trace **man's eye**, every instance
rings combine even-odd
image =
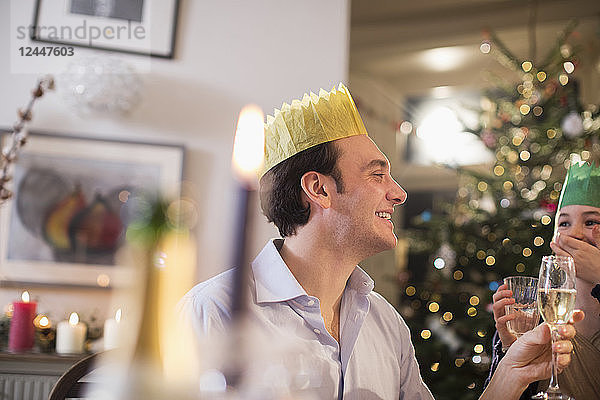
[[[561,227],[568,227],[569,225],[570,224],[566,221],[562,221],[564,222],[559,222],[558,226]]]
[[[585,222],[585,225],[588,226],[600,225],[600,221],[596,220],[589,220]]]

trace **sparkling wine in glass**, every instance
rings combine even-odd
[[[576,275],[573,257],[551,256],[543,256],[539,274],[537,298],[538,307],[543,319],[550,327],[552,335],[552,343],[558,339],[557,326],[568,323],[572,315],[575,306],[576,290],[575,283]],[[561,392],[558,382],[557,373],[557,355],[553,350],[552,359],[552,373],[548,389],[535,395],[532,399],[565,400],[574,400],[573,398]]]

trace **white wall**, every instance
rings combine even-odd
[[[347,0],[251,0],[181,0],[175,60],[151,59],[151,72],[141,75],[145,85],[142,102],[129,116],[121,117],[98,115],[82,118],[66,106],[59,93],[51,93],[36,106],[31,128],[79,136],[153,142],[168,142],[184,144],[186,148],[184,176],[194,187],[192,195],[199,201],[200,216],[197,235],[199,259],[198,280],[210,277],[230,265],[232,245],[229,240],[234,212],[233,185],[230,175],[230,155],[237,115],[244,103],[256,103],[269,113],[283,102],[301,96],[305,91],[331,87],[347,78],[348,58],[349,5]],[[12,0],[0,2],[0,127],[9,127],[14,123],[17,109],[26,103],[37,76],[11,72],[10,57],[19,57],[10,47],[11,38],[16,34],[10,26],[28,25],[32,19],[35,0]],[[51,312],[58,319],[72,309],[88,313],[96,309],[101,318],[108,312],[109,292],[98,290],[49,289],[33,288],[31,293],[39,299],[39,311]],[[253,250],[258,251],[267,237],[275,235],[275,230],[262,221],[253,238]],[[21,288],[1,288],[0,305],[4,305],[17,297]],[[97,54],[107,56],[111,53],[74,48],[80,54]],[[135,65],[142,60],[139,56],[125,55],[120,57]]]

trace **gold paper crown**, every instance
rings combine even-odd
[[[290,104],[284,103],[280,110],[274,109],[274,116],[268,115],[265,127],[265,162],[261,177],[270,169],[281,162],[304,150],[323,143],[347,137],[358,135],[368,135],[364,125],[349,91],[341,82],[337,89],[333,88],[330,92],[320,89],[318,97],[315,93],[305,94],[301,100],[294,99]]]

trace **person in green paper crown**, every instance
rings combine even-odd
[[[380,295],[374,291],[374,282],[358,265],[363,259],[395,247],[397,242],[392,221],[393,208],[405,202],[407,194],[391,176],[389,160],[369,137],[347,87],[341,84],[338,89],[310,94],[283,106],[267,119],[265,126],[265,168],[260,181],[261,206],[268,220],[277,226],[282,238],[270,239],[251,265],[249,319],[260,333],[268,338],[269,347],[284,341],[304,350],[302,375],[289,377],[288,385],[295,385],[301,377],[301,389],[309,389],[317,399],[406,399],[417,400],[434,398],[421,378],[408,326],[395,309]],[[550,332],[547,325],[541,325],[515,342],[498,367],[496,375],[481,399],[517,399],[529,383],[550,376]],[[231,326],[235,269],[231,269],[193,287],[179,303],[180,314],[200,341],[223,336]],[[572,348],[569,340],[576,332],[572,325],[561,326],[562,339],[558,359],[560,367],[568,365]],[[253,383],[272,385],[275,394],[285,383],[280,379],[256,378]],[[284,363],[273,360],[275,367]]]
[[[572,164],[568,172],[560,195],[555,222],[555,234],[550,246],[556,255],[571,256],[575,260],[577,293],[575,308],[585,311],[586,318],[576,324],[577,333],[572,342],[574,351],[571,364],[559,376],[560,387],[562,391],[578,400],[600,399],[600,172],[600,165],[585,163]],[[493,337],[494,351],[490,374],[490,379],[503,355],[503,349],[510,348],[517,338],[509,332],[506,324],[517,314],[505,315],[505,306],[514,302],[511,292],[505,284],[499,287],[493,298],[493,309],[497,332]],[[528,399],[534,394],[548,387],[548,381],[533,382],[520,399]]]

